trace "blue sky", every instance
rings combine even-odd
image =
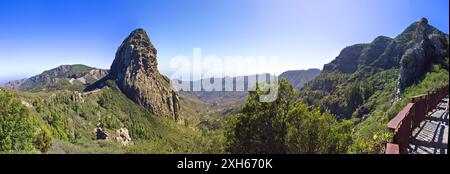
[[[288,0],[1,0],[0,8],[0,82],[34,75],[62,64],[84,64],[101,68],[109,68],[113,60],[117,48],[125,37],[135,28],[144,28],[148,33],[152,42],[158,50],[159,70],[165,74],[175,71],[168,66],[171,58],[177,55],[192,56],[193,48],[202,48],[202,55],[233,56],[278,56],[283,70],[314,68],[321,68],[336,57],[341,49],[352,44],[369,42],[379,35],[394,37],[405,29],[408,25],[422,17],[427,17],[432,25],[447,33],[449,29],[449,0]],[[278,69],[267,68],[268,72],[280,73]]]

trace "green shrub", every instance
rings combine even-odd
[[[35,144],[36,144],[36,148],[40,150],[41,152],[45,153],[51,148],[52,144],[52,140],[53,138],[50,130],[47,128],[43,126],[42,126],[37,136]]]
[[[30,151],[34,149],[33,142],[35,138],[34,133],[36,129],[32,119],[29,112],[27,108],[21,104],[21,101],[15,99],[13,95],[9,92],[1,89],[0,94],[0,152],[7,153],[18,153]]]
[[[345,153],[351,141],[351,129],[352,123],[348,121],[340,122],[336,120],[335,116],[327,112],[322,114],[318,108],[310,107],[304,104],[295,102],[295,92],[292,86],[285,79],[279,80],[278,97],[274,102],[268,103],[262,103],[258,101],[259,96],[262,92],[257,88],[257,92],[252,92],[249,96],[246,104],[241,113],[230,118],[230,126],[225,134],[227,141],[226,150],[231,153],[257,154],[266,153],[272,154],[289,153]]]

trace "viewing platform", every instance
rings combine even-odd
[[[449,121],[449,114],[445,110],[448,106],[449,99],[445,98],[438,106],[435,111],[430,114],[417,128],[413,131],[410,144],[408,148],[408,153],[413,154],[447,154],[448,150],[448,143]]]
[[[448,98],[449,88],[447,84],[447,86],[439,88],[432,92],[425,94],[413,97],[410,103],[397,114],[388,124],[388,128],[394,135],[392,143],[387,143],[385,154],[447,154],[448,150],[449,113],[449,96]]]

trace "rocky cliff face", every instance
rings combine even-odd
[[[411,85],[419,80],[428,70],[433,63],[444,63],[445,56],[448,56],[448,36],[435,29],[429,25],[427,19],[422,19],[419,23],[414,25],[415,29],[412,35],[412,39],[408,44],[410,48],[406,50],[401,58],[400,63],[400,71],[399,86],[402,91],[406,87]]]
[[[430,71],[430,66],[438,64],[448,70],[448,60],[449,42],[448,35],[429,25],[425,18],[413,23],[395,38],[379,36],[370,43],[353,45],[342,50],[335,60],[325,65],[321,74],[317,77],[305,85],[300,92],[300,96],[304,102],[319,106],[323,109],[329,110],[340,118],[363,117],[373,111],[376,106],[369,101],[379,99],[371,97],[379,97],[377,93],[381,91],[392,93],[392,102],[399,98],[403,90],[413,84],[421,81],[424,76]],[[393,85],[391,84],[398,84],[398,88]]]
[[[431,65],[435,63],[440,63],[448,67],[445,62],[445,57],[448,57],[448,35],[429,25],[427,19],[423,18],[418,22],[416,22],[407,27],[403,32],[393,39],[388,37],[382,36],[376,38],[373,42],[366,44],[358,44],[344,48],[336,59],[324,66],[323,73],[329,73],[336,72],[349,74],[365,68],[384,70],[392,68],[400,68],[399,87],[402,89],[418,81],[428,70]]]
[[[384,68],[390,67],[388,62],[380,63],[379,64],[381,55],[386,54],[386,49],[393,41],[393,39],[388,37],[383,36],[379,36],[370,43],[368,44],[358,44],[344,48],[335,60],[324,66],[324,72],[332,72],[353,73],[362,67],[367,66],[374,66]]]
[[[157,68],[157,51],[151,43],[147,34],[143,29],[137,29],[130,34],[123,42],[117,51],[115,59],[111,67],[108,78],[115,81],[117,85],[127,97],[144,107],[154,114],[177,120],[181,120],[179,112],[180,107],[178,94],[172,87],[168,78],[160,74]]]

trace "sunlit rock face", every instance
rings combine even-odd
[[[157,68],[157,52],[150,40],[146,32],[142,29],[137,29],[130,34],[123,42],[116,53],[115,59],[111,67],[109,78],[115,80],[119,88],[131,99],[155,114],[176,120],[180,120],[180,110],[179,97],[177,92],[173,90],[170,84],[170,80],[166,77],[160,74]]]

